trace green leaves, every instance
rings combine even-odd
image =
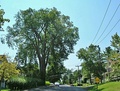
[[[120,66],[120,51],[119,53],[120,49],[120,37],[116,32],[116,34],[112,36],[111,45],[110,47],[107,47],[104,53],[107,60],[108,61],[107,68],[111,68],[112,69],[108,72],[111,72],[110,75],[116,76],[120,75],[120,70],[119,72]]]
[[[113,46],[116,50],[120,50],[120,37],[117,33],[113,36],[112,37],[111,46]]]
[[[0,32],[1,30],[1,29],[5,22],[9,22],[11,20],[7,19],[6,19],[3,17],[5,13],[3,9],[0,9]]]
[[[9,63],[5,61],[3,61],[1,65],[0,63],[0,80],[2,77],[3,76],[5,80],[11,79],[9,78],[11,77],[19,74],[19,70],[16,69],[16,64],[14,63]]]

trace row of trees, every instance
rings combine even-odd
[[[84,77],[84,78],[88,78],[90,79],[90,83],[92,83],[91,77],[93,76],[94,77],[99,77],[101,80],[102,83],[103,77],[105,76],[105,72],[109,80],[110,78],[110,77],[114,76],[118,76],[118,75],[120,76],[120,51],[119,53],[120,49],[120,36],[116,33],[113,37],[112,35],[111,46],[110,46],[105,49],[106,50],[102,52],[101,50],[100,52],[100,47],[92,44],[88,47],[86,48],[82,48],[77,52],[77,56],[78,58],[83,60],[83,63],[81,64],[82,68],[82,73]]]

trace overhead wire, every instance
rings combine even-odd
[[[116,26],[120,21],[120,19],[119,19],[112,28],[106,35],[98,44],[99,44],[109,35]]]
[[[105,32],[110,24],[116,13],[120,6],[120,4],[119,4],[114,13],[107,25],[104,30],[95,43],[97,43]]]
[[[97,36],[100,30],[105,18],[109,8],[111,1],[112,0],[110,0],[105,13],[101,23],[99,27],[95,36],[91,44],[93,43]]]

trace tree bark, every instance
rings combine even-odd
[[[46,77],[45,79],[46,74],[46,70],[45,61],[43,60],[39,60],[41,61],[40,68],[40,78],[42,81],[41,85],[43,85],[44,87],[45,83]]]
[[[45,82],[46,78],[45,80],[46,73],[46,69],[45,62],[44,58],[40,55],[39,49],[40,48],[36,47],[36,51],[38,58],[39,62],[40,74],[40,78],[42,82],[41,81],[41,85],[45,86]]]

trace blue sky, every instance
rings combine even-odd
[[[79,28],[79,32],[80,40],[78,41],[76,46],[74,46],[74,53],[72,53],[64,63],[67,68],[72,69],[76,69],[75,65],[80,65],[81,61],[76,57],[76,52],[81,48],[85,48],[89,46],[92,42],[97,32],[102,20],[108,5],[110,0],[0,0],[0,4],[2,9],[4,9],[5,13],[5,16],[3,17],[10,19],[10,21],[9,23],[5,23],[4,28],[5,32],[0,32],[0,36],[4,36],[7,32],[6,29],[7,26],[12,26],[15,22],[14,16],[16,15],[19,10],[25,10],[29,8],[30,7],[37,10],[43,8],[51,8],[56,7],[62,14],[70,16],[71,21],[73,21],[73,24]],[[107,25],[109,21],[113,15],[116,9],[120,3],[120,0],[111,0],[111,4],[110,5],[107,13],[103,23],[93,44],[98,45],[99,41],[105,37],[106,35],[112,28],[115,24],[120,18],[120,6],[118,9],[116,13],[108,27],[101,38],[98,42],[96,42],[99,37]],[[110,33],[99,45],[101,47],[101,51],[102,50],[106,49],[104,48],[110,46],[111,35],[112,36],[117,32],[119,36],[120,34],[120,24],[119,22],[116,26]],[[8,47],[7,45],[3,44],[0,43],[0,54],[4,54],[7,53],[13,58],[15,55],[16,51],[9,48]]]

